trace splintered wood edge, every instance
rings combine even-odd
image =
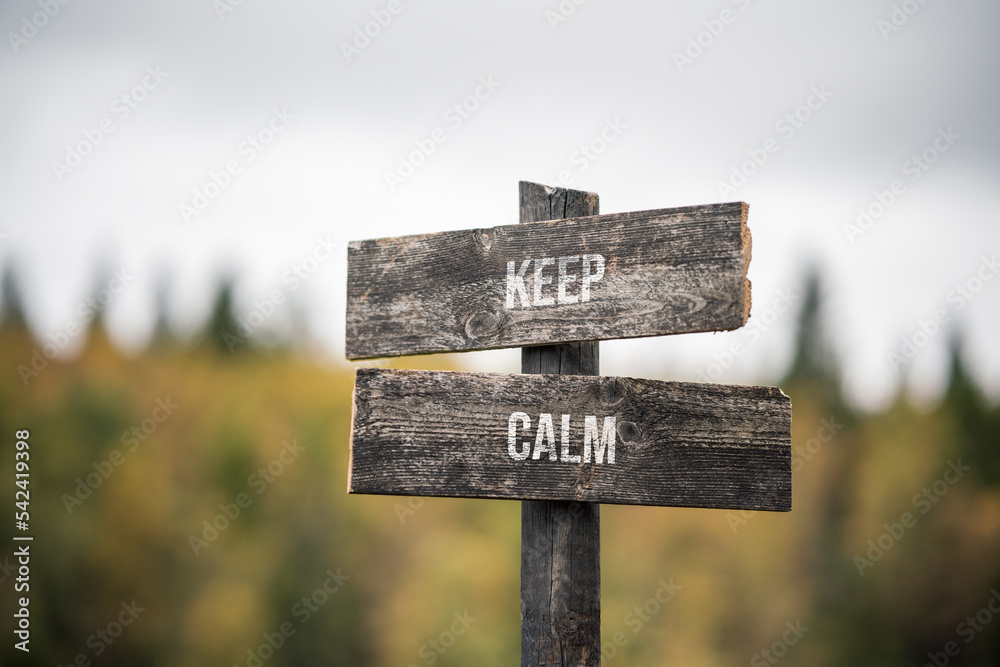
[[[746,202],[740,202],[741,210],[741,250],[743,262],[743,272],[746,277],[752,257],[752,236],[747,223],[749,206]],[[744,276],[743,297],[743,324],[746,324],[750,316],[752,302],[751,287],[751,283],[749,279]]]
[[[354,436],[356,419],[357,405],[357,370],[356,368],[354,386],[352,390],[351,401],[351,415],[349,439],[349,456],[347,482],[347,494],[353,494],[353,462]]]
[[[792,442],[792,422],[794,414],[791,397],[784,392],[778,385],[771,388],[783,399],[787,401],[788,419],[788,437],[789,459],[789,477],[787,497],[787,505],[775,511],[790,512],[793,508],[792,479],[791,474]]]

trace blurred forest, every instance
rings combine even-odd
[[[13,499],[14,433],[31,430],[31,653],[13,649],[14,521],[0,521],[0,665],[258,666],[510,666],[519,656],[519,506],[517,502],[353,496],[345,494],[353,372],[346,364],[322,367],[293,342],[239,340],[231,283],[221,283],[211,319],[196,339],[178,339],[162,314],[149,347],[139,355],[125,355],[109,341],[100,314],[84,324],[82,352],[71,360],[48,360],[27,327],[15,273],[4,276],[0,336],[0,498]],[[902,395],[881,414],[858,413],[842,400],[837,364],[825,342],[820,280],[807,279],[793,363],[778,383],[793,400],[793,512],[777,513],[606,506],[602,508],[602,625],[605,665],[884,665],[1000,665],[1000,570],[1000,408],[990,405],[968,376],[958,335],[952,340],[949,388],[937,405],[916,407]],[[394,361],[398,367],[457,368],[460,356]]]

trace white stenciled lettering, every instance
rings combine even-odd
[[[608,462],[612,465],[615,461],[616,416],[605,417],[603,425],[603,433],[599,435],[596,416],[586,416],[584,430],[584,463],[591,462],[592,447],[594,448],[595,462],[601,464],[606,451]]]
[[[526,260],[521,264],[520,268],[515,275],[515,266],[516,262],[510,260],[507,265],[506,309],[510,309],[514,308],[514,297],[516,292],[520,297],[522,307],[530,307],[530,303],[528,295],[525,288],[524,279],[525,274],[530,265],[531,260]]]
[[[517,422],[520,421],[524,429],[530,429],[531,423],[530,417],[526,413],[520,412],[515,412],[510,415],[508,423],[508,451],[511,458],[518,461],[527,459],[530,453],[531,445],[530,440],[524,440],[522,449],[518,450],[517,445]]]
[[[542,413],[539,418],[537,433],[535,443],[535,447],[532,456],[532,460],[538,460],[543,452],[547,452],[550,461],[554,461],[558,460],[555,445],[555,439],[551,413]]]
[[[586,302],[591,300],[593,285],[604,278],[606,264],[604,256],[600,254],[583,254],[557,257],[547,257],[523,260],[518,268],[517,261],[507,261],[505,304],[507,309],[522,308]],[[571,265],[581,263],[581,272],[579,276],[571,270]],[[551,271],[546,276],[546,267],[556,265],[556,276],[554,280]],[[573,293],[574,282],[579,284],[579,293]],[[530,274],[531,288],[526,285],[526,279]],[[550,286],[554,282],[556,287],[554,296]],[[528,272],[534,262],[534,270]]]
[[[582,274],[581,283],[581,294],[580,299],[585,302],[590,300],[590,290],[592,283],[599,281],[604,276],[605,266],[605,261],[603,256],[599,254],[588,254],[583,256]],[[591,262],[594,266],[593,273],[591,273]]]
[[[578,464],[591,462],[612,464],[616,463],[616,416],[604,416],[602,428],[598,428],[598,417],[593,415],[583,416],[583,443],[571,441],[571,427],[572,417],[569,413],[560,415],[560,439],[556,442],[553,413],[541,413],[534,429],[534,441],[532,446],[532,419],[527,412],[517,411],[509,415],[507,427],[508,456],[515,461],[538,460]]]
[[[556,302],[552,296],[542,297],[542,290],[543,286],[552,283],[552,277],[543,277],[544,267],[555,263],[555,258],[549,258],[543,258],[535,260],[534,285],[534,305],[538,306],[547,305],[552,305]]]
[[[558,303],[576,303],[579,298],[575,295],[571,295],[567,293],[567,287],[569,283],[576,281],[576,275],[567,273],[566,269],[568,264],[579,262],[579,256],[566,256],[558,258]]]
[[[563,413],[561,425],[561,460],[565,462],[575,463],[579,463],[581,459],[580,454],[570,454],[569,434],[570,424],[570,415]]]

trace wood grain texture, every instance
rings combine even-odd
[[[601,647],[600,505],[596,503],[538,500],[526,500],[521,503],[521,663],[523,667],[549,666],[554,667],[599,667]],[[521,223],[599,214],[599,200],[596,194],[521,182],[518,187]],[[599,375],[599,344],[596,340],[522,348],[522,374]]]
[[[354,359],[485,349],[735,329],[745,324],[750,308],[750,292],[746,274],[750,256],[750,235],[746,225],[747,204],[733,203],[581,217],[489,228],[350,242],[348,250],[346,357]],[[557,301],[550,305],[534,305],[534,271],[539,264],[533,261],[523,277],[530,306],[517,297],[514,307],[507,308],[508,261],[520,269],[527,259],[581,257],[565,268],[576,280],[567,283],[567,300],[558,302],[558,264],[543,265],[541,278],[553,280],[539,294]],[[589,300],[582,301],[583,255],[600,254],[604,259],[604,276],[590,284]],[[545,204],[528,206],[529,220],[561,205],[558,197]],[[565,196],[579,200],[562,204],[586,204],[587,193]]]
[[[557,375],[516,375],[375,369],[358,369],[355,386],[349,486],[350,493],[580,501],[625,504],[789,511],[791,504],[790,438],[791,408],[789,399],[776,388],[666,382],[643,379]],[[571,414],[569,433],[572,453],[581,453],[585,415],[616,417],[616,463],[573,463],[541,459],[512,460],[508,445],[508,419],[513,412],[525,412],[531,416],[532,430],[517,430],[517,441],[534,440],[541,413],[553,414],[555,437],[560,439],[560,415]]]
[[[541,665],[556,667],[600,667],[600,661],[600,504],[554,501],[524,501],[522,506],[521,581],[521,663],[523,667]]]

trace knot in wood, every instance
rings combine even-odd
[[[470,312],[466,317],[464,323],[465,332],[469,339],[474,340],[490,339],[497,336],[507,324],[508,316],[504,313],[487,309],[478,309]]]
[[[617,423],[617,434],[623,442],[630,443],[638,442],[642,439],[643,433],[642,427],[637,423],[629,421],[621,421]]]
[[[579,618],[576,612],[569,611],[564,619],[563,630],[564,634],[575,634],[579,628]]]
[[[615,406],[625,398],[628,392],[628,387],[625,380],[621,378],[609,377],[602,382],[600,388],[600,398],[602,405],[610,407]]]
[[[483,229],[474,230],[474,237],[477,243],[484,252],[489,252],[494,242],[496,234],[493,228]]]

